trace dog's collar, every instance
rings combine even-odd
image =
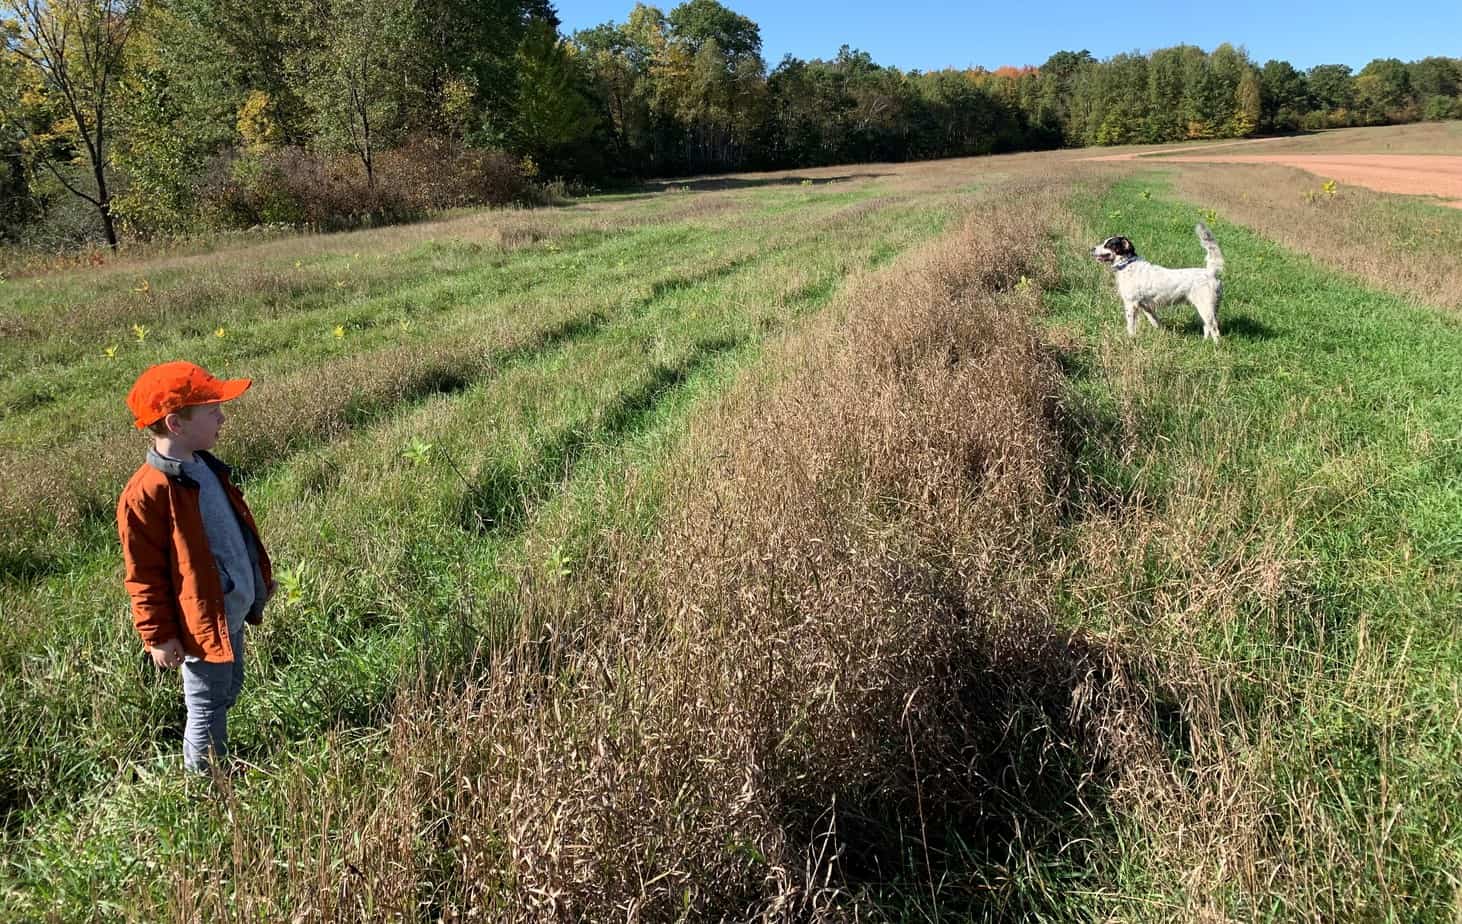
[[[1141,258],[1135,254],[1133,255],[1113,264],[1113,268],[1116,272],[1126,268],[1136,262],[1140,262]]]

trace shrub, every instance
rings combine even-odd
[[[1423,113],[1423,119],[1430,121],[1443,121],[1462,117],[1462,99],[1456,99],[1442,95],[1433,95],[1427,99]]]
[[[414,220],[433,210],[480,205],[496,206],[532,200],[535,191],[512,157],[499,151],[476,149],[436,136],[418,136],[399,147],[378,155],[375,184],[370,186],[355,158],[323,155],[297,146],[251,152],[231,151],[217,159],[204,180],[200,197],[213,224],[231,228],[282,223],[328,230]]]
[[[396,149],[380,154],[377,171],[380,184],[390,186],[415,209],[432,210],[479,205],[497,206],[528,200],[532,186],[513,157],[499,150],[471,148],[450,139],[431,135],[417,135]]]
[[[370,187],[353,161],[321,155],[296,146],[250,155],[231,151],[218,160],[205,180],[201,197],[214,224],[231,227],[282,223],[307,226],[326,231],[366,225],[397,222],[419,217],[422,210],[415,207],[398,191],[383,182]]]

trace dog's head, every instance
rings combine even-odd
[[[1115,236],[1107,239],[1091,251],[1091,255],[1100,262],[1110,265],[1119,260],[1135,256],[1135,249],[1128,238],[1120,236]]]

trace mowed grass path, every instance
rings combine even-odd
[[[182,721],[176,682],[141,667],[122,589],[111,504],[147,445],[127,424],[122,399],[134,375],[151,363],[186,356],[224,376],[255,376],[256,388],[233,407],[218,452],[239,468],[285,589],[261,631],[251,632],[249,695],[232,715],[231,736],[240,755],[265,767],[327,729],[372,728],[389,709],[394,690],[426,669],[445,669],[514,628],[511,573],[571,574],[580,538],[608,527],[637,528],[652,521],[656,467],[696,406],[754,360],[766,339],[826,303],[850,275],[873,268],[943,228],[959,196],[892,193],[874,181],[751,189],[699,198],[670,192],[533,215],[527,235],[443,237],[402,246],[389,230],[354,237],[343,252],[295,256],[275,243],[258,262],[247,249],[184,262],[188,267],[12,282],[0,289],[0,314],[17,334],[0,347],[0,454],[6,478],[0,602],[0,802],[11,856],[69,850],[79,800],[101,805],[158,754],[175,756]],[[633,482],[638,502],[621,506],[609,501]]]
[[[1121,893],[1192,898],[1193,882],[1208,881],[1234,917],[1448,920],[1455,911],[1462,865],[1462,821],[1455,801],[1462,790],[1462,563],[1462,318],[1370,288],[1170,195],[1162,174],[1144,174],[1078,197],[1076,207],[1095,239],[1126,233],[1145,257],[1168,267],[1201,264],[1193,224],[1207,217],[1227,258],[1220,348],[1201,342],[1197,315],[1185,304],[1162,311],[1163,331],[1143,325],[1128,343],[1110,274],[1072,248],[1067,289],[1047,297],[1090,437],[1076,457],[1090,505],[1112,512],[1077,526],[1071,548],[1099,548],[1067,582],[1072,619],[1162,653],[1182,686],[1199,687],[1218,714],[1190,713],[1173,739],[1193,793],[1210,793],[1211,843],[1180,821],[1131,833]]]

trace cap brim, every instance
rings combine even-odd
[[[250,388],[253,380],[246,378],[220,381],[218,387],[219,397],[215,400],[221,402],[229,401],[241,395]]]

